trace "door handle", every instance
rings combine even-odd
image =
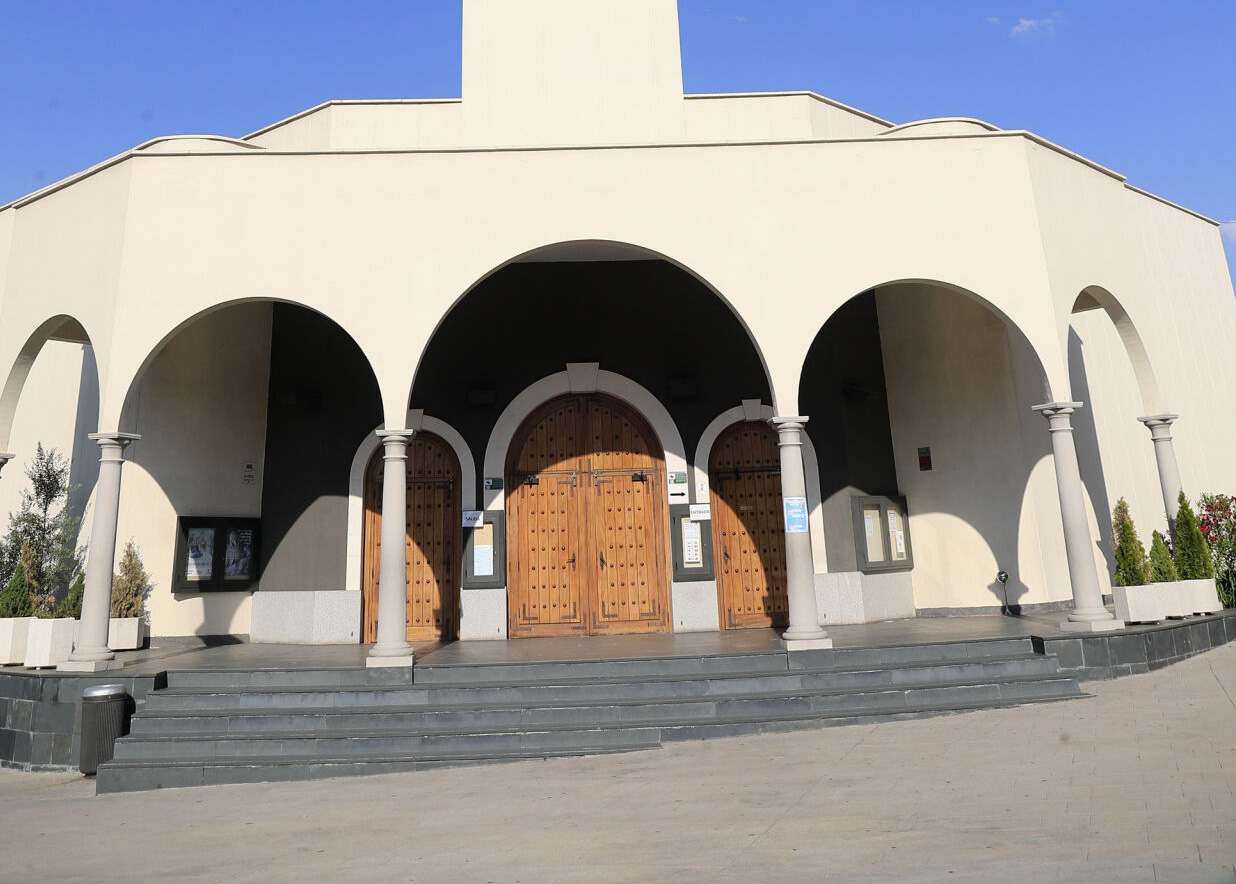
[[[605,568],[607,565],[606,561],[602,552],[598,552],[599,559],[599,563],[601,568]]]
[[[729,564],[730,558],[727,546],[723,543],[722,549],[723,555],[723,559],[724,563]]]
[[[573,552],[569,560],[566,562],[571,565],[573,570],[575,569],[576,559],[576,554]]]

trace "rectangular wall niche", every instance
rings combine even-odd
[[[905,498],[894,497],[853,496],[852,503],[858,569],[866,573],[887,571],[910,570],[913,566],[913,560]]]
[[[178,521],[174,563],[173,588],[175,592],[238,591],[256,588],[260,547],[260,519],[231,517],[180,517]]]

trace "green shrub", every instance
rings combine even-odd
[[[1174,561],[1181,580],[1209,578],[1214,576],[1213,564],[1209,548],[1199,528],[1197,520],[1185,495],[1181,492],[1178,499],[1178,511],[1175,521],[1176,532]]]
[[[67,595],[56,608],[56,617],[71,617],[80,620],[84,589],[84,578],[79,574],[73,583]]]
[[[1152,544],[1149,556],[1150,562],[1150,577],[1153,582],[1173,582],[1179,580],[1179,576],[1169,550],[1162,534],[1156,530],[1152,537]]]
[[[1128,505],[1124,498],[1120,498],[1113,511],[1113,529],[1114,555],[1117,567],[1113,578],[1118,585],[1125,586],[1145,585],[1147,578],[1147,561],[1144,548],[1136,533],[1134,525],[1129,513]]]
[[[134,541],[130,539],[126,544],[119,566],[113,580],[111,600],[111,616],[119,618],[126,617],[143,617],[145,612],[145,600],[151,588],[148,575],[144,568]]]
[[[33,616],[33,608],[24,567],[19,562],[12,576],[0,594],[0,617],[26,617]]]

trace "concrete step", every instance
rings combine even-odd
[[[150,693],[128,736],[117,742],[115,760],[99,769],[99,792],[219,782],[241,782],[386,772],[436,766],[590,754],[656,746],[662,742],[893,719],[1083,696],[1075,679],[1061,674],[1055,658],[1033,654],[1029,640],[1001,640],[786,654],[770,653],[719,656],[420,668],[388,673],[355,669],[224,671],[198,670],[169,676],[169,687]]]
[[[318,752],[331,740],[344,740],[353,748],[364,746],[364,740],[492,737],[558,731],[635,730],[702,722],[808,717],[817,712],[830,715],[927,709],[977,703],[1004,704],[1080,696],[1075,680],[1060,676],[1054,678],[1012,679],[999,684],[984,683],[828,693],[799,692],[647,703],[609,704],[405,712],[382,710],[296,714],[278,711],[220,716],[201,715],[141,716],[135,721],[139,726],[117,743],[116,757],[211,757],[221,754],[262,754],[238,748],[264,741],[279,745],[274,751],[290,755]]]
[[[639,746],[657,742],[658,735],[655,727],[522,728],[433,733],[382,733],[365,730],[347,733],[301,734],[262,733],[201,737],[182,735],[165,738],[123,738],[116,743],[114,758],[118,760],[199,760],[240,756],[257,758],[268,757],[309,760],[318,757],[406,757],[443,752],[474,754],[528,750]]]
[[[715,676],[785,672],[788,668],[787,654],[781,651],[752,654],[696,656],[675,656],[629,659],[436,665],[429,663],[415,667],[415,681],[418,685],[521,684],[551,681],[582,681],[695,676]]]
[[[441,752],[410,757],[333,758],[322,756],[307,762],[303,759],[241,758],[181,761],[111,761],[100,765],[96,780],[96,793],[100,794],[233,783],[295,781],[347,776],[374,775],[449,767],[504,763],[586,755],[601,755],[660,748],[659,743],[618,747],[593,747],[582,751],[578,747],[567,750],[540,749],[478,754]]]
[[[269,669],[249,670],[225,669],[172,670],[167,673],[167,687],[174,689],[217,689],[309,687],[411,685],[413,680],[413,670],[406,667],[365,668],[361,667],[338,667],[321,669]]]
[[[504,704],[524,706],[550,702],[679,698],[801,689],[832,690],[899,684],[937,684],[966,679],[996,680],[1010,677],[1052,674],[1058,670],[1053,658],[1030,654],[1003,660],[952,660],[849,670],[799,670],[756,675],[727,672],[701,678],[663,676],[634,680],[616,679],[511,683],[501,684],[467,683],[446,686],[402,685],[371,686],[341,685],[334,688],[286,687],[256,688],[169,688],[147,697],[147,712],[182,710],[229,712],[245,709],[296,708],[469,706]]]

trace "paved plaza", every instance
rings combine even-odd
[[[710,882],[797,881],[1236,882],[1236,646],[1229,645],[1154,673],[1083,686],[1093,697],[1064,703],[758,737],[674,744],[660,751],[320,782],[232,786],[95,797],[92,782],[75,775],[0,772],[0,880],[17,882],[56,881]]]

